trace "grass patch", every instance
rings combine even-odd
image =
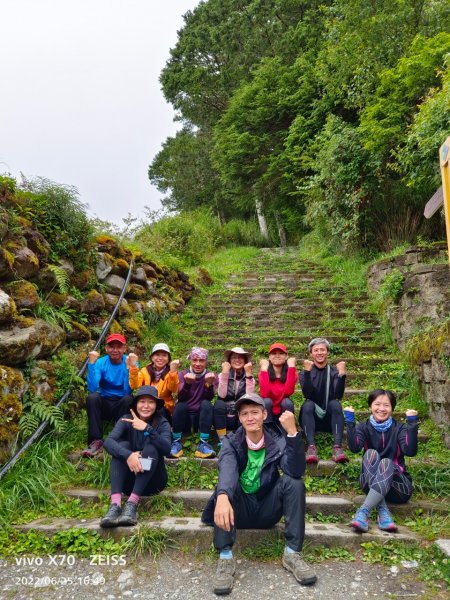
[[[437,546],[414,543],[404,543],[393,540],[389,540],[382,544],[374,542],[362,543],[363,553],[363,561],[370,563],[375,563],[387,565],[395,565],[399,564],[403,561],[411,562],[413,561],[417,562],[417,568],[419,576],[424,581],[431,582],[435,585],[441,583],[445,583],[447,587],[450,587],[450,563],[448,558]]]
[[[187,460],[179,461],[168,466],[169,479],[168,488],[177,489],[203,489],[210,490],[214,489],[218,479],[218,474],[217,469],[213,469],[201,465],[197,460]]]
[[[137,526],[135,531],[122,545],[122,549],[136,559],[144,556],[149,556],[155,561],[169,548],[173,549],[177,548],[175,542],[170,536],[170,532],[164,530],[151,528],[145,525]]]

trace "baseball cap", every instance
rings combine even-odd
[[[124,335],[117,333],[112,333],[114,334],[110,334],[106,339],[106,344],[108,344],[114,341],[117,341],[123,344],[126,344],[126,339]]]
[[[240,407],[240,406],[245,403],[253,403],[258,405],[265,409],[265,405],[264,401],[258,394],[254,393],[247,393],[240,397],[235,403],[235,408],[238,412]]]
[[[168,345],[164,343],[158,343],[154,345],[152,349],[151,354],[152,355],[158,351],[164,351],[168,353],[170,356],[170,350]]]
[[[284,344],[280,343],[273,343],[269,348],[269,354],[273,351],[277,349],[278,349],[287,354],[288,353],[287,348]]]

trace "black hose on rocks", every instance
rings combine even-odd
[[[0,480],[14,465],[20,457],[41,435],[47,426],[49,421],[43,421],[32,435],[27,439],[23,445],[10,459],[3,467],[0,471]],[[93,349],[96,350],[99,348],[107,333],[111,324],[115,317],[120,307],[120,305],[125,295],[132,273],[133,261],[130,259],[130,265],[127,277],[117,302],[108,320],[105,324],[99,337]],[[71,391],[71,386],[58,401],[55,406],[59,407],[66,401],[69,396]],[[88,363],[88,359],[87,357],[76,376],[81,377],[84,373]]]

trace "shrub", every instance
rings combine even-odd
[[[79,199],[77,189],[72,186],[60,185],[43,178],[37,178],[33,180],[25,180],[17,194],[21,209],[28,215],[32,212],[32,220],[41,233],[45,236],[51,247],[51,259],[55,262],[60,258],[67,258],[73,262],[76,269],[85,268],[90,262],[90,255],[89,251],[93,233],[93,229],[86,213],[86,206]]]
[[[146,254],[151,253],[152,258],[177,268],[199,264],[205,255],[211,254],[217,244],[219,233],[219,220],[213,216],[210,210],[197,210],[190,212],[185,212],[172,216],[165,216],[153,223],[145,225],[138,231],[135,240]]]

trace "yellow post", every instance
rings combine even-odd
[[[450,166],[449,162],[450,156],[450,135],[440,148],[440,161],[443,195],[443,200],[445,217],[447,241],[448,246],[449,262],[450,264]]]

